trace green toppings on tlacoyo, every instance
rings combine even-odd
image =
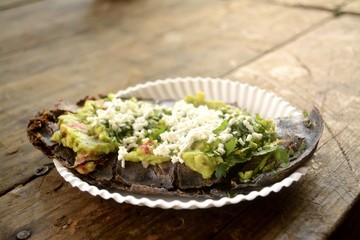
[[[62,164],[73,174],[86,183],[112,191],[124,191],[129,193],[157,195],[171,195],[187,197],[216,198],[236,195],[268,186],[288,177],[308,160],[315,151],[323,130],[323,121],[320,112],[315,108],[305,115],[298,114],[293,116],[270,119],[264,118],[258,114],[252,115],[232,104],[206,99],[204,93],[199,92],[193,96],[185,96],[183,100],[175,101],[171,100],[161,101],[131,98],[121,98],[111,94],[99,98],[87,97],[74,104],[67,104],[60,102],[53,108],[41,111],[29,120],[27,131],[30,142],[47,156]]]
[[[111,153],[117,153],[118,160],[125,172],[128,162],[137,162],[145,168],[151,165],[161,164],[167,162],[183,164],[206,179],[226,177],[229,172],[233,174],[235,170],[239,182],[246,182],[257,177],[261,173],[271,171],[280,166],[285,166],[289,164],[289,157],[294,156],[300,147],[295,147],[295,152],[286,149],[286,140],[278,140],[274,122],[257,115],[253,117],[245,111],[219,101],[211,101],[205,99],[204,93],[200,92],[195,96],[186,96],[183,100],[177,101],[171,106],[163,105],[148,101],[142,101],[134,98],[128,99],[120,99],[111,94],[104,98],[96,100],[86,100],[83,106],[75,112],[68,112],[59,116],[57,124],[59,129],[51,136],[51,141],[72,149],[76,154],[75,161],[72,167],[82,174],[88,174],[96,169],[99,160],[104,155]]]

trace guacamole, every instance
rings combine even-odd
[[[141,101],[134,98],[128,99],[120,99],[111,94],[107,97],[99,100],[87,100],[84,105],[74,113],[69,112],[59,117],[58,122],[59,130],[54,133],[51,140],[70,148],[77,154],[73,168],[84,175],[95,170],[98,160],[104,155],[114,152],[118,152],[118,159],[122,167],[126,168],[126,161],[139,162],[145,167],[171,161],[175,164],[184,164],[192,170],[200,174],[203,179],[226,176],[227,172],[232,166],[250,161],[255,158],[260,160],[254,168],[238,173],[240,181],[247,181],[254,178],[262,172],[269,171],[282,164],[286,164],[288,159],[277,139],[274,123],[268,119],[264,119],[257,115],[253,117],[246,112],[220,101],[206,100],[204,93],[200,92],[194,96],[187,96],[182,100],[176,102],[171,106],[165,106],[146,101]]]

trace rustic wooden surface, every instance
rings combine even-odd
[[[31,232],[29,239],[276,239],[322,239],[330,237],[357,210],[360,190],[360,7],[360,1],[333,0],[329,1],[274,0],[270,1],[172,0],[29,0],[7,0],[0,2],[0,129],[1,166],[0,171],[0,239],[15,239],[18,232],[25,229]],[[300,109],[310,109],[314,104],[322,112],[325,122],[325,130],[309,172],[301,181],[278,193],[240,204],[203,210],[165,210],[121,204],[84,193],[66,183],[52,167],[51,161],[31,146],[26,137],[27,120],[39,110],[52,106],[58,100],[75,101],[84,96],[117,91],[137,83],[177,76],[200,76],[221,77],[258,86],[281,96]],[[33,172],[36,168],[47,164],[52,168],[46,176],[36,177]],[[360,226],[354,221],[352,230]]]

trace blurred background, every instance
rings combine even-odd
[[[295,83],[299,79],[309,82],[328,73],[327,80],[340,77],[332,69],[339,66],[337,61],[341,61],[341,66],[354,67],[356,51],[348,44],[358,32],[354,30],[358,25],[359,1],[343,0],[272,0],[241,1],[223,0],[204,0],[188,1],[166,0],[3,0],[0,3],[0,21],[3,29],[0,39],[0,70],[2,87],[7,89],[8,98],[19,97],[26,101],[28,97],[41,99],[50,93],[53,97],[49,101],[65,96],[60,90],[67,90],[67,98],[74,99],[86,93],[90,94],[103,93],[124,88],[130,84],[163,78],[183,76],[199,76],[224,77],[258,84],[270,78],[282,86],[271,86],[265,83],[264,87],[275,88],[276,91],[287,91],[284,84]],[[14,92],[18,82],[28,82],[27,94]],[[338,59],[338,52],[355,57]],[[45,85],[50,84],[62,87],[52,91]]]

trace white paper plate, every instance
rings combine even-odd
[[[262,116],[269,118],[273,118],[300,114],[300,112],[286,101],[271,93],[250,85],[232,81],[220,79],[202,78],[197,77],[193,78],[181,78],[161,80],[140,84],[118,92],[116,96],[147,98],[162,100],[169,99],[183,99],[184,95],[195,94],[199,91],[203,91],[208,99],[219,100],[229,103],[235,103],[241,108],[247,109],[252,114],[258,113]],[[245,200],[249,201],[254,199],[259,196],[265,197],[272,192],[278,192],[284,187],[288,187],[294,182],[299,180],[306,172],[308,168],[305,166],[300,168],[288,177],[270,186],[257,191],[253,191],[247,194],[240,194],[232,198],[226,197],[219,199],[195,199],[172,196],[154,196],[134,194],[123,191],[111,193],[107,190],[93,186],[81,180],[74,175],[58,161],[54,160],[55,167],[62,177],[74,187],[78,187],[82,191],[87,192],[94,196],[99,196],[105,199],[113,199],[120,203],[127,203],[135,205],[161,208],[166,209],[191,209],[217,207],[221,207],[228,204],[235,204]]]

